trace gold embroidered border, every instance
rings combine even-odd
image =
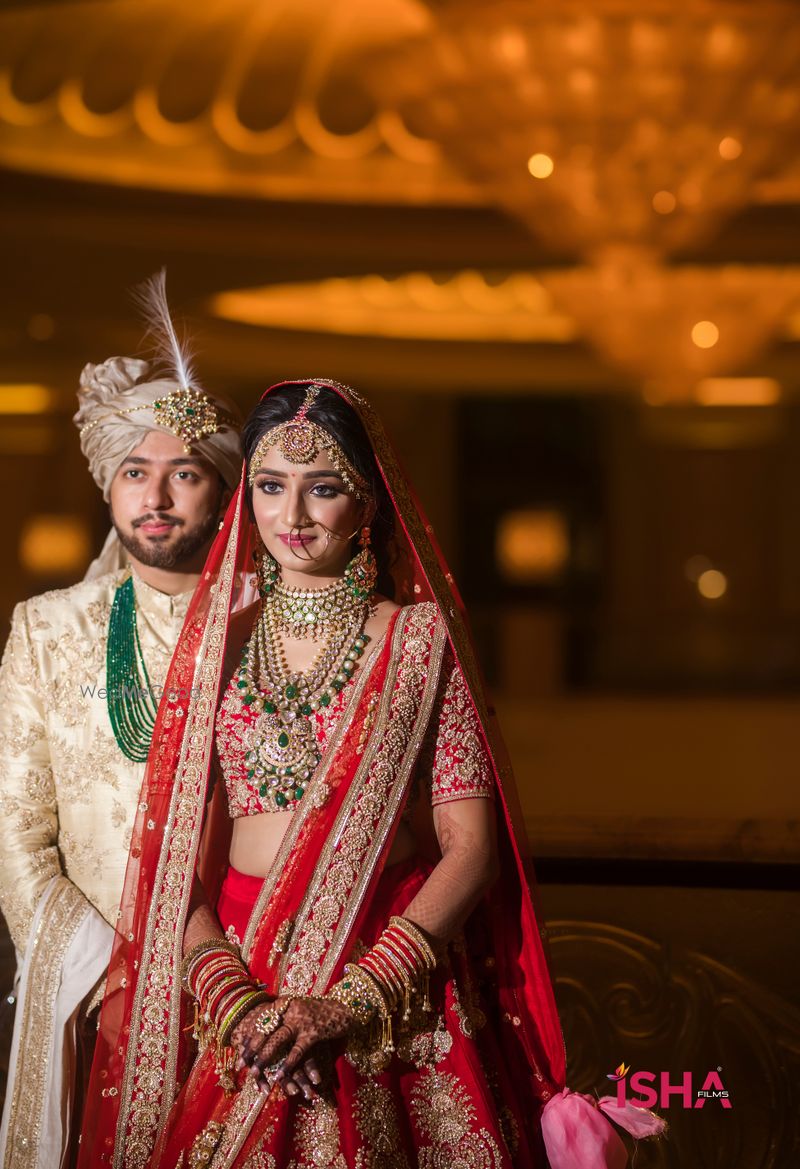
[[[61,983],[63,963],[68,948],[90,910],[84,895],[66,877],[56,877],[39,912],[39,919],[31,946],[19,1049],[9,1114],[4,1169],[34,1169],[37,1163],[44,1108],[48,1058],[51,1049],[57,995]]]
[[[232,1107],[225,1121],[225,1130],[220,1144],[208,1169],[230,1169],[234,1164],[249,1135],[255,1120],[261,1111],[268,1098],[260,1090],[253,1079],[249,1077],[237,1094]],[[274,1129],[274,1122],[264,1134],[265,1141]]]
[[[395,687],[400,658],[400,649],[405,621],[405,610],[396,621],[387,673],[381,693],[378,711],[362,755],[332,829],[324,845],[310,885],[300,906],[293,935],[294,939],[300,939],[302,925],[306,921],[325,874],[336,844],[351,813],[356,796],[373,761],[378,748],[381,733],[387,724],[388,716]],[[283,982],[292,959],[292,951],[287,949],[281,962],[280,977]]]
[[[370,758],[360,767],[322,853],[297,921],[295,951],[287,956],[285,982],[288,990],[297,995],[324,991],[343,952],[377,862],[400,807],[424,735],[437,687],[444,648],[444,628],[435,619],[435,607],[427,604],[409,607],[407,619],[396,629],[392,656],[399,660],[395,682],[388,678],[383,697],[388,699],[388,710],[382,709],[370,737]]]
[[[318,993],[325,990],[332,978],[334,970],[344,951],[374,871],[407,793],[410,779],[426,733],[439,681],[446,640],[445,627],[437,621],[424,674],[424,689],[418,705],[418,712],[409,741],[402,752],[400,765],[380,818],[369,834],[369,848],[365,858],[356,866],[357,880],[335,931],[333,942],[327,949],[325,959],[316,978],[315,987]],[[393,753],[389,736],[384,736],[380,749],[387,755]],[[406,683],[406,674],[401,670],[399,685],[401,690]],[[381,760],[376,767],[386,761]]]
[[[180,967],[183,931],[191,892],[202,819],[201,789],[209,766],[216,697],[221,671],[241,512],[241,496],[208,615],[201,649],[199,677],[195,679],[152,895],[133,1008],[114,1155],[114,1169],[139,1169],[147,1164],[159,1129],[165,1122],[174,1099],[180,1023]]]
[[[382,424],[369,402],[351,388],[331,379],[311,379],[317,384],[326,385],[338,392],[352,406],[363,422],[380,467],[422,567],[438,608],[446,624],[448,633],[484,730],[489,730],[489,715],[484,691],[472,644],[463,618],[454,600],[452,575],[445,572],[434,547],[432,525],[424,523]],[[495,743],[491,753],[497,748]]]
[[[258,925],[265,911],[283,869],[313,806],[313,782],[319,777],[324,778],[329,765],[351,725],[358,708],[358,704],[383,649],[385,634],[375,647],[357,677],[343,711],[337,722],[318,765],[307,794],[308,798],[301,801],[300,807],[292,815],[292,819],[251,912],[242,946],[242,954],[245,960],[249,958]]]

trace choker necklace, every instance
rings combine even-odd
[[[285,596],[297,602],[289,622],[279,586],[261,603],[261,610],[249,642],[244,647],[236,681],[243,703],[257,714],[246,757],[248,779],[258,785],[259,795],[272,805],[272,810],[291,810],[302,797],[320,759],[313,714],[329,705],[352,677],[370,639],[363,631],[369,612],[369,601],[355,598],[345,581],[346,602],[342,597],[341,581],[323,590],[284,589]],[[324,632],[324,642],[309,668],[304,671],[292,671],[287,664],[281,636],[302,619],[305,637],[310,629]]]
[[[365,609],[364,598],[354,595],[349,579],[345,576],[322,589],[308,589],[286,586],[279,578],[275,583],[268,598],[269,612],[279,631],[292,638],[301,639],[310,637],[315,640],[328,636],[344,621],[348,621]]]
[[[109,620],[106,656],[107,696],[109,718],[117,744],[126,757],[137,762],[146,762],[150,748],[158,705],[153,695],[138,633],[133,575],[129,575],[115,592]]]

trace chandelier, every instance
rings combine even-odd
[[[494,200],[546,242],[593,261],[611,246],[661,256],[692,247],[716,232],[722,220],[751,201],[755,182],[790,163],[800,135],[800,29],[796,5],[788,0],[592,0],[501,0],[430,3],[438,16],[428,33],[379,58],[371,73],[373,89],[387,102],[393,101],[409,125],[419,127]]]
[[[407,42],[372,64],[372,86],[385,101],[393,100],[409,126],[424,130],[482,191],[552,248],[583,260],[581,268],[542,275],[542,281],[598,352],[627,376],[647,385],[653,401],[686,398],[698,380],[748,366],[771,340],[800,294],[800,274],[767,268],[669,268],[668,259],[711,238],[727,218],[754,200],[755,185],[791,164],[800,134],[800,29],[796,5],[788,0],[599,0],[471,0],[429,0],[435,17],[428,35]]]
[[[644,388],[649,402],[662,403],[690,399],[699,381],[743,369],[772,341],[794,306],[800,303],[800,268],[730,265],[713,268],[690,266],[669,267],[639,262],[628,265],[606,264],[539,273],[539,279],[563,310],[579,321],[583,334],[604,358]]]

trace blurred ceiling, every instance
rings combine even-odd
[[[800,339],[800,23],[795,2],[506,0],[418,3],[413,0],[270,0],[95,0],[83,3],[0,4],[0,235],[5,271],[0,322],[0,380],[52,384],[70,398],[80,363],[138,347],[139,334],[125,289],[166,262],[173,302],[199,323],[202,367],[210,379],[262,384],[269,375],[316,370],[384,389],[553,391],[637,388],[652,402],[693,399],[699,380],[741,373],[772,379],[790,396],[800,387],[794,356]]]

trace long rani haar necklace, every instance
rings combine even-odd
[[[108,711],[113,733],[120,749],[126,757],[136,762],[147,761],[152,739],[158,705],[154,697],[138,633],[134,584],[130,573],[115,592],[108,627],[106,662]]]
[[[363,629],[370,612],[370,592],[349,572],[340,580],[320,590],[288,588],[278,579],[263,600],[253,633],[243,651],[236,682],[244,704],[257,714],[246,757],[248,779],[257,784],[260,797],[270,802],[275,810],[291,810],[303,796],[320,758],[313,715],[329,705],[352,677],[370,639]],[[284,634],[297,638],[310,637],[321,645],[308,670],[292,671],[288,666],[282,640]]]

